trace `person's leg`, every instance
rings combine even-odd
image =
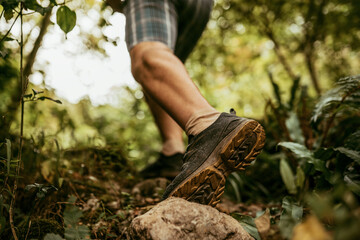
[[[184,156],[184,164],[181,171],[164,192],[163,199],[172,196],[181,197],[188,200],[216,206],[224,191],[226,177],[233,171],[243,170],[260,152],[264,144],[265,135],[263,129],[256,121],[242,118],[229,114],[217,112],[202,96],[188,75],[182,61],[173,54],[174,47],[171,40],[174,36],[167,31],[173,28],[174,24],[167,25],[168,22],[177,17],[178,12],[169,6],[175,2],[197,3],[195,0],[170,1],[166,0],[129,0],[130,5],[127,17],[134,24],[127,24],[127,28],[132,32],[128,35],[130,54],[132,62],[132,72],[136,80],[140,83],[147,94],[184,129],[189,136],[189,145]],[[146,4],[145,8],[138,7],[142,4]]]
[[[171,156],[178,153],[184,153],[185,150],[183,138],[183,131],[179,125],[151,98],[148,96],[144,96],[146,97],[146,101],[151,111],[155,121],[160,133],[162,141],[162,146],[161,153],[166,156]]]
[[[166,44],[183,63],[195,45],[205,27],[208,20],[213,3],[212,0],[193,0],[169,1],[149,0],[143,1],[131,0],[125,13],[127,17],[127,42],[129,49],[136,45],[145,38],[151,42],[162,42]],[[146,178],[153,177],[157,175],[172,178],[176,176],[182,165],[182,155],[184,151],[182,136],[183,131],[180,127],[160,105],[147,94],[145,89],[146,99],[154,118],[162,138],[162,146],[161,153],[156,161],[146,167],[141,171],[141,175]],[[218,113],[212,114],[206,110],[192,116],[188,129],[188,134],[195,134],[215,121]],[[155,21],[155,25],[150,27],[150,34],[147,32],[150,25],[145,24]],[[133,54],[131,59],[139,59],[140,54]],[[138,67],[138,71],[143,72],[142,67]],[[135,61],[132,61],[132,66],[136,65]],[[166,22],[163,21],[162,17],[166,17]],[[141,81],[140,79],[135,76],[136,80]],[[208,121],[202,121],[205,117]],[[200,121],[202,124],[195,124]],[[179,20],[182,24],[177,24]],[[134,22],[138,22],[135,27]]]
[[[177,123],[155,102],[149,97],[150,96],[145,95],[146,101],[151,111],[160,134],[161,135],[162,145],[160,152],[155,162],[149,164],[144,168],[140,171],[140,175],[144,178],[149,178],[164,177],[171,180],[173,179],[180,173],[183,162],[183,157],[185,150],[184,142],[183,137],[183,131]]]
[[[162,145],[160,153],[156,161],[148,165],[140,171],[140,175],[144,178],[164,177],[170,179],[174,179],[180,172],[183,161],[182,161],[184,152],[185,152],[184,142],[182,137],[183,131],[177,123],[155,102],[149,97],[150,96],[145,95],[146,101],[151,111],[161,136],[162,141]]]
[[[132,71],[135,78],[142,86],[148,97],[168,114],[184,129],[187,122],[192,115],[191,126],[188,126],[191,131],[190,134],[196,134],[216,120],[218,114],[207,102],[200,94],[198,90],[189,77],[183,64],[181,61],[185,61],[191,49],[193,49],[196,43],[207,23],[213,3],[212,0],[129,0],[125,10],[125,14],[127,19],[126,30],[126,38],[132,61]],[[173,50],[182,59],[180,60],[173,54]],[[160,131],[166,129],[159,125]],[[177,115],[168,111],[175,110]],[[172,100],[178,100],[173,103]],[[163,105],[165,102],[167,106]]]
[[[179,125],[184,130],[191,116],[201,113],[208,113],[210,121],[204,118],[203,123],[198,130],[200,132],[214,122],[220,114],[204,99],[195,85],[190,78],[183,64],[172,52],[165,44],[158,42],[141,42],[130,50],[130,54],[132,61],[132,72],[135,78],[142,86],[146,93],[170,115]]]

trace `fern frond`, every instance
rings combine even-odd
[[[339,108],[343,109],[352,110],[360,109],[360,74],[355,76],[351,76],[340,79],[337,83],[335,88],[332,89],[325,93],[319,100],[314,109],[313,115],[311,121],[316,123],[321,118],[326,118],[330,116],[333,112],[339,110]]]
[[[360,151],[360,130],[357,130],[357,131],[353,133],[346,139],[344,147],[345,146],[347,148],[358,151]]]

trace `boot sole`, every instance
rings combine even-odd
[[[257,122],[253,120],[249,120],[242,123],[220,142],[209,157],[202,165],[179,184],[169,195],[170,196],[183,198],[190,201],[208,205],[215,207],[219,203],[220,199],[224,192],[226,179],[231,172],[244,170],[252,162],[261,151],[265,142],[265,133],[263,127]]]

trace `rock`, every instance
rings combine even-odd
[[[129,233],[132,239],[151,240],[161,240],[168,239],[175,240],[179,239],[183,240],[198,239],[202,239],[207,240],[214,239],[254,240],[233,217],[220,212],[214,208],[196,203],[189,202],[183,199],[177,198],[170,198],[162,202],[161,202],[152,209],[143,215],[134,218],[129,228]]]

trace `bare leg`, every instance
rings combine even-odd
[[[214,112],[214,108],[204,99],[195,85],[190,78],[183,64],[172,52],[165,44],[158,42],[141,42],[130,50],[130,54],[132,62],[132,72],[135,78],[142,86],[147,95],[164,109],[179,125],[183,130],[191,116],[200,111],[203,112],[205,111]]]
[[[182,137],[183,131],[180,127],[161,107],[153,100],[148,95],[144,95],[146,96],[146,100],[153,115],[157,126],[159,130],[162,140],[162,148],[161,152],[165,155],[168,156],[172,155],[176,153],[183,153],[185,149],[183,139]]]

